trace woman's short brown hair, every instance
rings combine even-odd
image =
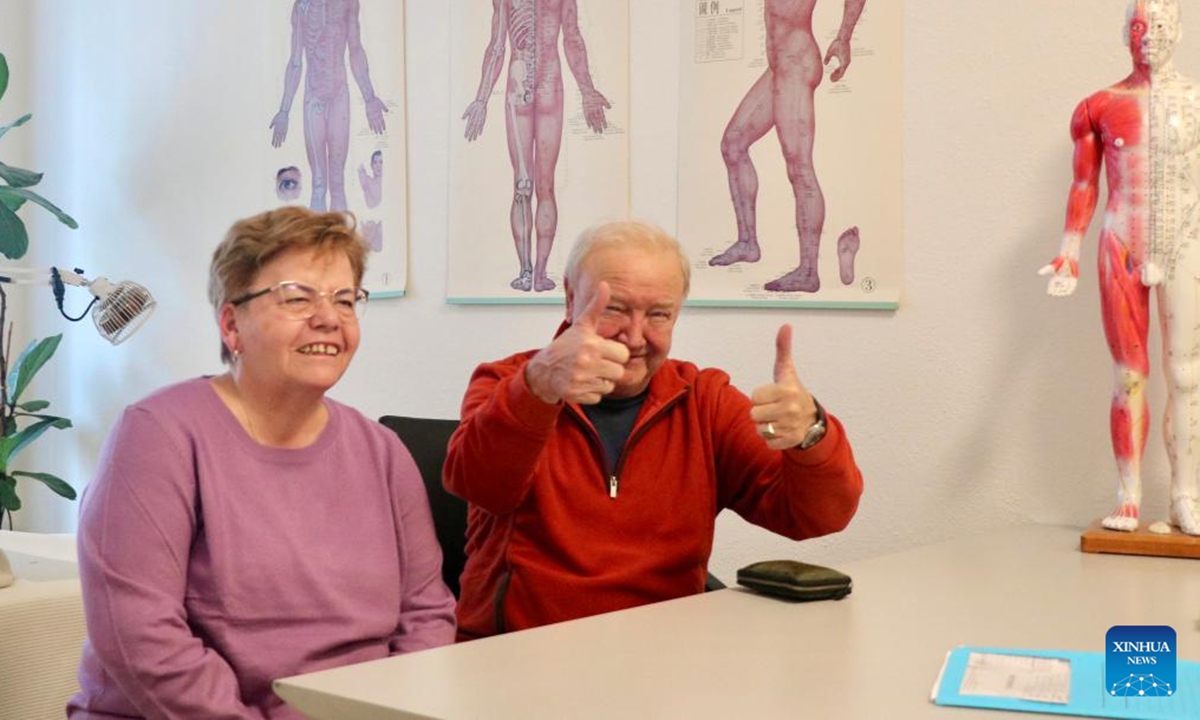
[[[226,302],[247,292],[261,268],[284,252],[293,249],[315,249],[323,253],[344,253],[350,263],[356,286],[360,286],[365,270],[368,247],[357,230],[354,215],[341,212],[316,212],[300,206],[286,206],[237,221],[229,230],[214,252],[211,263],[208,290],[209,299],[218,315]],[[221,359],[228,364],[232,359],[228,349],[222,342]]]

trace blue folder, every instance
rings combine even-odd
[[[949,653],[934,689],[933,700],[936,704],[945,705],[1104,718],[1119,718],[1137,720],[1178,720],[1182,718],[1200,718],[1200,661],[1176,660],[1176,689],[1170,697],[1122,697],[1109,694],[1104,687],[1105,659],[1104,653],[1057,650],[1031,650],[1007,648],[957,647]],[[968,658],[973,653],[987,653],[1068,660],[1071,666],[1070,699],[1066,704],[982,695],[964,695],[959,692],[967,666]]]

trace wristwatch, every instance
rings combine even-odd
[[[813,400],[816,408],[817,416],[815,422],[809,427],[804,438],[798,446],[799,449],[806,450],[814,446],[825,436],[827,429],[826,413],[821,405],[814,396]]]

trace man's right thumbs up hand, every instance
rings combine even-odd
[[[530,360],[525,369],[526,383],[535,396],[546,403],[571,402],[582,404],[596,404],[605,395],[611,392],[624,373],[624,365],[629,359],[629,349],[619,342],[606,339],[599,333],[600,324],[610,299],[610,289],[607,282],[601,281],[587,306],[573,321],[571,326]]]

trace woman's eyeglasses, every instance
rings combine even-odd
[[[360,318],[364,315],[369,295],[367,290],[359,288],[346,288],[330,291],[321,291],[296,281],[283,281],[269,287],[243,295],[230,301],[231,305],[238,306],[268,294],[273,294],[279,307],[289,316],[297,320],[305,320],[311,318],[316,312],[320,301],[323,297],[328,300],[333,308],[342,319]]]

